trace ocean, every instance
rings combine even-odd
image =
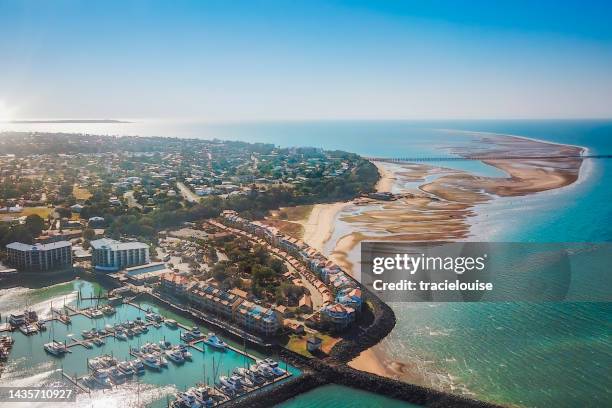
[[[609,303],[550,303],[392,304],[398,319],[396,328],[380,346],[390,358],[420,370],[429,385],[468,394],[478,398],[512,406],[541,407],[612,406],[611,382],[612,346],[610,335],[612,308]],[[449,154],[449,148],[457,144],[474,143],[467,131],[509,134],[586,147],[592,154],[612,154],[612,120],[517,120],[513,121],[342,121],[217,124],[147,121],[125,124],[24,124],[0,125],[0,129],[143,135],[230,139],[273,143],[282,146],[302,145],[351,151],[367,156],[387,157]],[[479,207],[472,239],[508,242],[612,242],[612,161],[607,159],[585,160],[578,182],[558,190],[540,193],[518,199],[499,199]],[[478,162],[445,162],[444,165],[488,176],[498,176],[500,171]],[[305,394],[285,406],[314,408],[328,406],[320,397]],[[367,395],[361,400],[367,405]]]

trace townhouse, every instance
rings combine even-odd
[[[235,211],[227,210],[222,213],[221,220],[227,225],[247,232],[266,241],[269,245],[273,246],[272,252],[278,255],[282,255],[283,250],[286,254],[285,259],[317,289],[323,298],[323,306],[319,311],[321,323],[330,326],[335,330],[344,330],[355,321],[356,313],[361,311],[362,301],[362,293],[353,279],[348,276],[342,269],[313,248],[298,239],[284,235],[275,228],[258,222],[241,218]],[[296,259],[301,259],[301,264]]]

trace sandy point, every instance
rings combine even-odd
[[[377,167],[380,177],[380,178],[375,187],[378,192],[391,192],[394,182],[396,179],[394,174],[391,170],[387,168],[383,162],[375,161],[371,162]]]

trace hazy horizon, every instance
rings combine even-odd
[[[130,118],[214,122],[333,120],[464,120],[605,119],[612,118],[612,45],[612,4],[604,2],[516,2],[454,1],[383,3],[371,1],[301,1],[291,2],[269,1],[144,2],[134,1],[80,2],[67,1],[47,2],[0,0],[0,53],[3,59],[0,74],[0,121],[29,120],[126,120]]]

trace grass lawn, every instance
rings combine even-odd
[[[304,229],[302,225],[295,222],[290,222],[282,220],[274,219],[268,219],[264,222],[269,225],[279,229],[283,233],[290,236],[295,238],[302,239],[304,233]]]
[[[268,219],[281,220],[296,222],[303,221],[307,220],[311,212],[315,205],[300,205],[298,206],[286,207],[282,207],[278,210],[272,210]]]
[[[41,218],[46,219],[53,212],[53,208],[43,207],[24,207],[22,212],[14,215],[21,216],[26,216],[34,214],[39,215]]]
[[[87,189],[82,188],[75,185],[73,188],[73,193],[74,197],[78,200],[85,200],[89,199],[92,195]]]
[[[285,347],[290,350],[297,353],[309,358],[314,356],[307,350],[307,338],[311,336],[308,334],[301,336],[293,334],[289,336],[289,339]],[[333,337],[327,334],[319,332],[317,335],[317,337],[321,338],[323,343],[322,348],[323,353],[328,354],[331,350],[335,344],[341,340],[340,338]]]
[[[285,347],[290,350],[297,353],[309,358],[313,356],[307,351],[307,347],[306,343],[307,339],[307,336],[290,335],[289,340]]]

